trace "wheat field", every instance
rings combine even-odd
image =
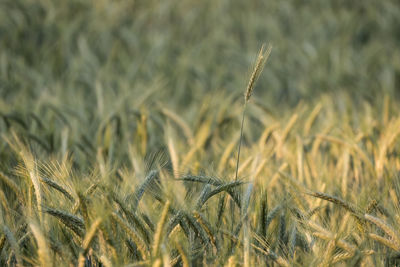
[[[0,0],[0,266],[172,266],[400,266],[400,4],[396,1],[218,1],[173,0],[169,1]]]

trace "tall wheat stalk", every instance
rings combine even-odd
[[[237,181],[240,158],[241,145],[243,137],[243,132],[246,108],[254,89],[255,85],[257,81],[260,76],[266,62],[272,50],[272,46],[268,45],[267,49],[265,49],[265,44],[263,44],[261,48],[257,57],[256,61],[245,92],[244,99],[244,103],[241,122],[240,135],[238,147],[235,176],[235,181]]]

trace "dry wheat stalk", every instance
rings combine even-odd
[[[161,267],[162,265],[162,260],[161,259],[157,259],[156,262],[155,260],[152,266],[153,267]]]
[[[161,243],[162,233],[169,209],[170,203],[171,202],[167,201],[164,206],[164,208],[157,226],[156,231],[154,235],[154,240],[152,253],[153,257],[156,257],[157,255],[160,243]]]
[[[4,241],[6,241],[6,237],[3,235],[0,239],[0,253],[1,253],[3,249],[6,242]]]
[[[82,243],[82,250],[79,257],[78,261],[78,265],[79,267],[83,267],[85,264],[85,257],[87,254],[89,248],[102,221],[101,218],[97,218],[92,224],[88,231],[87,232]]]
[[[188,258],[185,252],[182,247],[179,243],[180,242],[176,242],[175,245],[178,250],[180,256],[182,261],[182,266],[185,267],[189,267],[190,265],[189,259]]]
[[[100,262],[106,267],[111,267],[113,266],[110,260],[104,255],[103,254],[100,258]]]
[[[50,251],[49,250],[46,239],[43,234],[39,227],[35,224],[31,222],[30,227],[38,245],[38,253],[40,264],[40,266],[44,267],[48,266],[52,266],[51,263]]]

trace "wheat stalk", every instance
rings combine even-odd
[[[31,222],[30,227],[38,245],[38,252],[40,264],[41,267],[52,266],[51,261],[50,252],[48,247],[47,242],[42,232],[39,227],[35,224]]]
[[[217,248],[216,239],[213,233],[212,233],[210,224],[207,222],[199,212],[195,211],[194,213],[194,217],[196,218],[200,225],[204,230],[207,234],[215,250],[216,252],[217,250]]]
[[[246,107],[248,102],[249,101],[254,89],[255,84],[260,76],[261,73],[268,58],[270,54],[272,49],[272,47],[270,44],[265,52],[264,49],[265,45],[262,45],[262,46],[257,57],[256,62],[254,66],[253,71],[251,75],[245,92],[244,99],[245,100],[242,115],[241,126],[240,131],[240,135],[238,147],[238,151],[236,163],[235,180],[236,181],[238,177],[239,164],[240,158],[241,145],[243,137],[243,131],[245,116]]]
[[[129,235],[135,243],[140,252],[143,259],[146,260],[147,258],[148,253],[147,244],[139,237],[134,229],[127,223],[117,214],[116,213],[112,213],[111,215],[114,221],[118,223]]]
[[[91,226],[87,232],[82,243],[82,250],[79,256],[78,263],[78,267],[84,267],[85,263],[85,257],[94,238],[96,233],[97,232],[102,221],[101,218],[97,218],[92,224]]]
[[[152,256],[155,257],[156,257],[158,252],[161,241],[162,234],[165,222],[166,222],[167,215],[169,210],[170,203],[171,202],[167,201],[164,206],[164,208],[157,226],[156,231],[154,235],[154,240],[152,252]]]
[[[182,247],[179,243],[180,242],[176,242],[175,245],[178,251],[182,261],[182,266],[185,267],[189,267],[190,265],[189,259],[188,258],[185,252]]]
[[[162,265],[162,260],[161,259],[157,259],[156,262],[155,260],[152,266],[153,267],[161,267]]]
[[[110,260],[104,255],[100,256],[100,259],[99,259],[102,264],[106,267],[111,267],[113,266]]]
[[[6,242],[6,237],[4,234],[0,239],[0,253],[1,253],[3,249]]]

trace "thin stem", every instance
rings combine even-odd
[[[240,137],[238,147],[237,161],[235,175],[235,181],[237,181],[238,175],[239,163],[240,159],[241,145],[243,137],[243,128],[244,124],[245,114],[247,103],[247,101],[245,101],[243,109],[241,125],[240,132]]]

